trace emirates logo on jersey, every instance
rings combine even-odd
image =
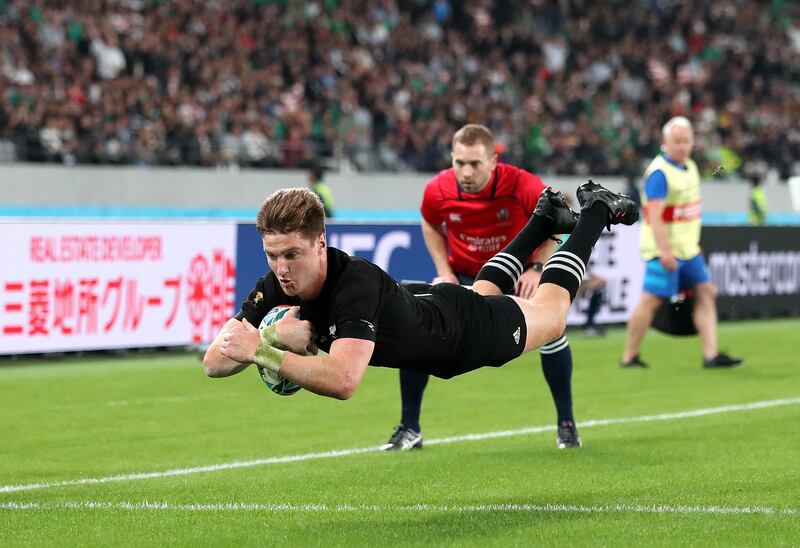
[[[497,219],[502,221],[507,220],[510,218],[510,213],[508,209],[509,208],[502,208],[497,211]]]

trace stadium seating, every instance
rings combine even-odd
[[[21,161],[103,164],[300,167],[321,155],[363,170],[433,171],[446,164],[451,131],[466,122],[484,122],[495,131],[504,159],[543,173],[638,176],[643,161],[658,151],[661,124],[672,115],[685,114],[697,122],[697,156],[706,175],[722,164],[728,173],[771,170],[782,180],[797,172],[798,137],[790,128],[797,116],[794,89],[800,63],[799,5],[788,1],[663,3],[652,2],[517,2],[383,1],[299,2],[248,0],[209,3],[120,1],[90,3],[67,0],[57,3],[0,2],[0,159]]]

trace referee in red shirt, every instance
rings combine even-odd
[[[426,184],[421,210],[423,237],[436,268],[437,275],[433,282],[471,285],[480,268],[508,244],[528,221],[545,186],[539,177],[517,167],[497,162],[493,135],[486,126],[470,124],[455,132],[452,143],[452,167],[440,172]],[[557,411],[557,444],[559,448],[580,447],[581,443],[574,422],[571,390],[572,358],[567,339],[563,336],[540,348],[543,373],[551,391]],[[423,440],[420,424],[422,399],[429,375],[412,370],[400,369],[402,407],[401,421],[388,441],[380,449],[385,451],[421,448]],[[535,251],[515,287],[516,295],[527,299],[532,297],[538,285],[542,265],[556,249],[555,241],[549,241]]]

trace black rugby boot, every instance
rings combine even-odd
[[[549,219],[554,222],[553,231],[554,235],[571,233],[579,218],[579,214],[571,210],[565,202],[561,192],[548,187],[541,193],[533,213],[535,215]]]
[[[608,208],[609,214],[607,225],[609,231],[611,225],[619,224],[630,225],[634,224],[639,218],[639,212],[638,208],[631,198],[624,194],[617,194],[595,183],[591,179],[579,187],[576,193],[582,211],[587,209],[597,202],[601,202]]]
[[[744,360],[742,358],[734,357],[720,351],[714,358],[703,360],[703,367],[708,368],[724,368],[737,367],[742,364]]]
[[[422,433],[406,427],[400,423],[395,430],[387,442],[379,447],[379,451],[402,451],[414,449],[421,449],[423,446],[423,438]]]
[[[570,421],[564,421],[557,427],[557,446],[559,449],[574,448],[578,448],[582,447],[582,443],[576,427],[574,423]]]
[[[620,362],[621,367],[626,368],[647,368],[648,364],[642,361],[639,354],[636,354],[631,360],[625,361],[621,359]]]

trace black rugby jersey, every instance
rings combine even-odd
[[[316,333],[315,344],[327,353],[334,339],[353,338],[374,341],[376,345],[369,365],[386,367],[419,369],[434,374],[440,374],[436,370],[448,371],[448,363],[455,365],[462,361],[469,349],[462,325],[464,318],[459,318],[453,309],[429,292],[416,296],[400,285],[379,267],[362,258],[352,257],[337,249],[329,247],[327,277],[320,295],[315,300],[307,301],[285,295],[272,271],[259,279],[236,316],[239,320],[246,317],[251,324],[258,326],[269,310],[278,305],[300,305],[300,317],[311,322]],[[429,287],[423,284],[418,289]]]

